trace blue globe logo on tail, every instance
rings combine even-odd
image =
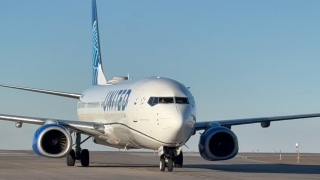
[[[98,73],[98,69],[100,58],[99,47],[98,36],[97,25],[97,21],[94,21],[93,24],[92,29],[92,33],[93,49],[93,75],[92,84],[97,84]]]

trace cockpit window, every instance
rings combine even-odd
[[[150,97],[148,101],[148,103],[150,106],[154,106],[158,104],[170,104],[174,103],[179,104],[189,104],[190,102],[188,98],[186,97]]]
[[[174,98],[172,97],[159,97],[159,103],[174,103]]]
[[[175,97],[175,100],[176,104],[189,104],[188,98],[186,97]]]
[[[154,105],[158,104],[158,97],[150,97],[148,101],[148,103],[150,106],[154,106]]]

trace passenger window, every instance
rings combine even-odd
[[[176,97],[175,100],[176,100],[176,104],[189,104],[188,98],[184,97]]]
[[[174,103],[174,101],[173,97],[159,97],[159,103]]]

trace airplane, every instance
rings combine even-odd
[[[177,81],[166,77],[152,76],[139,79],[133,79],[126,76],[117,76],[108,81],[103,71],[100,44],[96,0],[92,0],[92,40],[93,44],[92,85],[81,93],[73,93],[6,85],[0,85],[2,87],[41,93],[63,97],[77,100],[77,110],[78,120],[71,120],[35,117],[20,116],[4,114],[0,114],[0,120],[15,122],[16,128],[21,128],[24,123],[32,124],[40,126],[33,135],[32,148],[37,155],[49,158],[66,158],[66,166],[74,166],[78,159],[83,167],[89,166],[90,158],[88,149],[82,149],[80,145],[91,138],[94,143],[119,149],[146,149],[158,151],[160,161],[159,165],[160,171],[173,171],[173,167],[183,167],[183,155],[182,148],[190,138],[198,131],[202,131],[198,145],[199,152],[202,158],[209,161],[218,161],[230,159],[236,156],[239,148],[237,136],[231,129],[232,126],[256,123],[260,123],[263,128],[268,128],[273,121],[292,120],[296,119],[320,117],[320,113],[268,117],[222,120],[197,122],[196,113],[196,101],[189,88]],[[89,136],[81,142],[81,135]]]

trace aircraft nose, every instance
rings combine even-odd
[[[166,134],[167,137],[169,142],[178,144],[183,143],[188,140],[188,139],[191,134],[192,128],[190,125],[189,118],[190,120],[190,113],[187,108],[183,107],[179,107],[177,106],[175,111],[176,112],[171,114],[170,128],[168,127]]]
[[[173,132],[178,133],[181,131],[182,131],[184,122],[184,120],[183,116],[179,116],[179,115],[172,118],[173,119],[171,124],[172,130]]]
[[[165,134],[166,138],[169,143],[178,143],[178,144],[182,142],[183,140],[183,117],[175,115],[175,116],[171,118],[171,122],[169,123],[167,128],[163,128],[166,130]]]

